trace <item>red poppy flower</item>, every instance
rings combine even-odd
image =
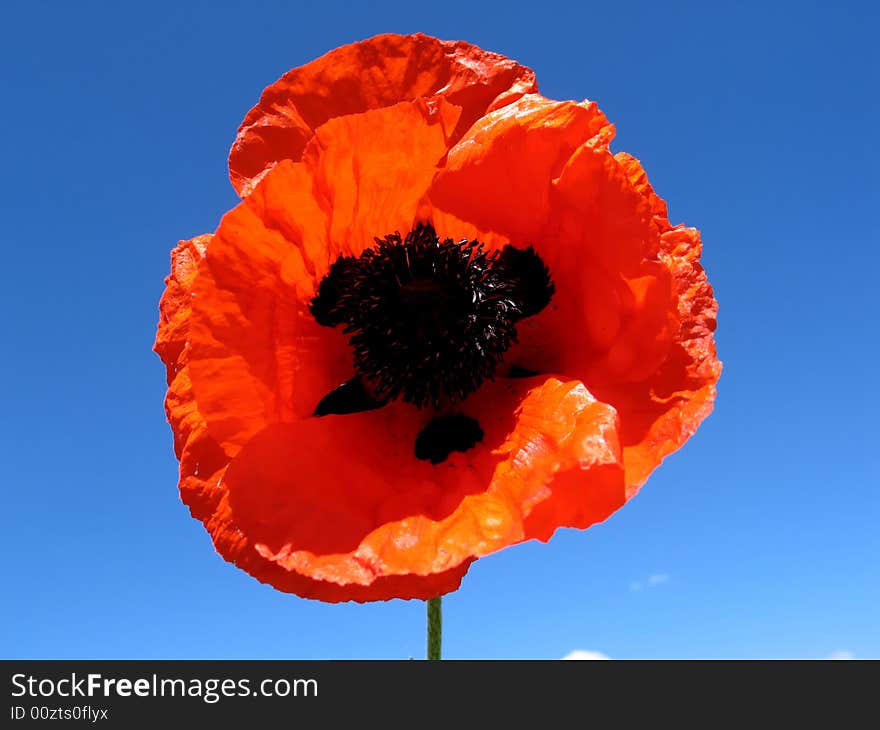
[[[673,225],[636,158],[608,150],[615,130],[593,102],[554,101],[539,95],[530,69],[465,43],[415,36],[385,35],[341,48],[280,78],[245,119],[230,154],[230,178],[244,200],[224,216],[216,233],[181,242],[173,253],[155,348],[168,368],[167,412],[175,437],[182,499],[207,527],[221,556],[280,590],[327,601],[431,598],[456,589],[472,560],[527,539],[548,540],[558,527],[586,528],[605,519],[633,496],[664,457],[681,447],[711,410],[720,369],[713,342],[716,302],[699,262],[701,246],[697,230]]]

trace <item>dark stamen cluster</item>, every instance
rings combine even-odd
[[[375,398],[385,401],[399,397],[420,407],[460,401],[493,375],[506,350],[516,341],[516,322],[541,310],[549,301],[554,290],[547,269],[533,249],[520,250],[507,245],[502,251],[487,251],[479,241],[440,239],[431,225],[421,224],[402,239],[399,232],[376,240],[376,245],[356,257],[342,257],[333,264],[310,306],[318,323],[328,326],[344,325],[344,332],[350,333],[356,369],[371,385]]]

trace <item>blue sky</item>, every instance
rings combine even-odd
[[[275,592],[222,561],[176,497],[176,465],[162,408],[165,371],[150,350],[170,248],[180,239],[211,230],[236,199],[226,175],[226,155],[237,126],[264,87],[285,71],[342,44],[390,30],[464,39],[529,64],[547,97],[595,99],[618,127],[616,146],[641,158],[673,218],[703,230],[704,262],[720,304],[718,348],[725,365],[715,412],[684,449],[667,460],[637,497],[605,523],[586,532],[562,531],[547,545],[527,543],[478,561],[445,607],[445,655],[453,658],[561,657],[578,648],[621,658],[825,657],[837,652],[880,658],[880,572],[877,359],[878,182],[877,8],[874,4],[796,2],[717,4],[504,2],[382,3],[307,2],[15,3],[4,10],[2,108],[3,287],[3,418],[0,422],[4,522],[0,654],[3,658],[404,658],[424,653],[424,606],[417,602],[327,605]]]

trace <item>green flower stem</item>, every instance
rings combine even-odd
[[[442,631],[442,619],[441,596],[427,601],[427,660],[441,660]]]

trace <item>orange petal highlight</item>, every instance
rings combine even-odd
[[[460,41],[442,41],[422,34],[406,35],[385,34],[337,49],[303,66],[291,70],[264,91],[259,103],[245,117],[231,150],[229,160],[230,178],[235,189],[244,196],[250,192],[263,173],[282,159],[298,161],[315,131],[329,120],[425,97],[441,96],[462,109],[461,117],[450,134],[455,141],[481,116],[537,89],[533,72],[511,60]]]
[[[612,128],[594,103],[556,102],[535,94],[530,94],[480,119],[449,153],[445,168],[438,176],[429,196],[435,206],[485,230],[500,233],[516,245],[536,240],[546,227],[550,210],[550,181],[558,175],[573,152],[583,141],[601,133],[612,134]]]

